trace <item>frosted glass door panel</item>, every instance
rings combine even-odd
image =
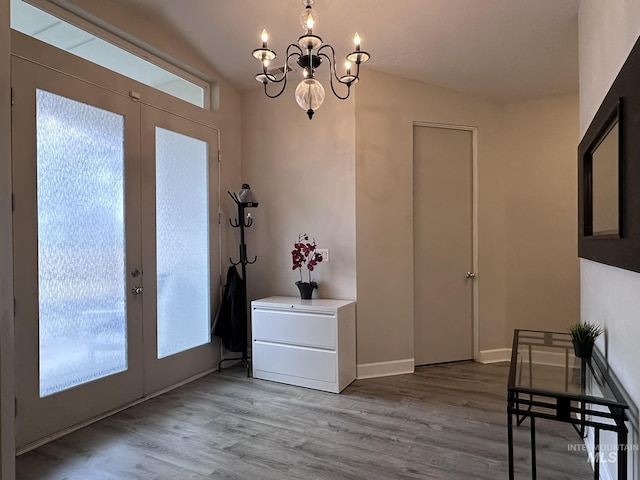
[[[96,379],[127,370],[126,282],[124,208],[124,118],[120,115],[42,90],[36,90],[38,251],[39,347],[40,397],[46,396]]]
[[[157,275],[157,336],[158,358],[163,358],[210,342],[210,299],[209,224],[208,145],[204,141],[158,127],[156,127],[156,241]]]

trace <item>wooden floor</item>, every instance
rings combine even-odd
[[[232,368],[216,373],[118,414],[19,457],[17,461],[18,480],[236,479],[241,480],[323,479],[393,480],[398,479],[507,479],[506,406],[507,364],[484,365],[466,362],[418,368],[415,374],[356,381],[339,395],[246,378],[240,368]],[[538,478],[543,480],[592,478],[592,471],[583,452],[568,451],[568,444],[580,444],[580,438],[569,425],[538,420],[537,425]],[[516,433],[516,479],[530,479],[528,421]]]

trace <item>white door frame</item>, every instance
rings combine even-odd
[[[479,286],[478,263],[478,169],[477,138],[478,128],[473,126],[414,121],[412,126],[438,128],[468,131],[472,133],[472,265],[473,271],[476,275],[472,282],[472,314],[473,358],[477,361],[479,357]]]

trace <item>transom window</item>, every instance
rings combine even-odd
[[[52,14],[42,10],[21,0],[11,0],[11,28],[32,37],[152,87],[203,108],[208,108],[207,96],[209,89],[206,82],[174,67],[171,71],[82,29]]]

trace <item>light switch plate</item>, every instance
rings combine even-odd
[[[328,262],[330,261],[329,250],[328,248],[316,248],[316,252],[322,255],[323,261],[324,262]]]

